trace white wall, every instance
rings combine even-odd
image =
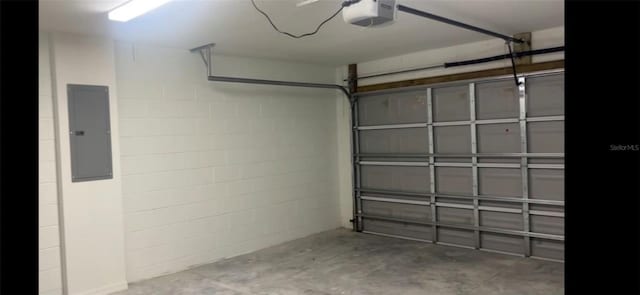
[[[486,57],[508,53],[503,40],[498,39],[484,41],[458,45],[444,48],[422,51],[376,60],[365,62],[358,64],[358,75],[363,76],[374,74],[442,64],[448,62]],[[352,182],[352,168],[348,164],[350,153],[350,140],[349,105],[345,102],[337,102],[338,119],[337,126],[339,126],[338,139],[340,166],[340,207],[342,226],[349,228],[353,227],[348,221],[352,216],[353,205],[351,188]],[[437,69],[420,71],[361,80],[357,83],[361,86],[389,82],[437,76],[497,68],[510,67],[510,60],[505,60],[475,65],[457,67],[445,69]],[[564,46],[564,26],[532,32],[532,49],[537,49],[560,46]],[[532,63],[556,60],[564,59],[564,52],[533,56]],[[337,68],[337,77],[336,82],[342,83],[347,76],[347,65]]]
[[[205,67],[199,55],[183,50],[141,46],[128,43],[116,43],[116,65],[121,133],[124,208],[125,212],[127,277],[130,282],[182,270],[186,268],[237,255],[340,226],[337,191],[336,96],[333,90],[312,90],[270,86],[207,82]],[[335,76],[335,68],[256,59],[237,58],[214,55],[214,73],[218,75],[333,83]]]
[[[60,255],[60,247],[57,198],[55,144],[55,140],[51,83],[51,71],[49,61],[49,48],[47,34],[39,34],[39,293],[49,295],[62,294],[62,285]]]
[[[125,270],[123,220],[120,165],[117,91],[115,85],[113,42],[105,39],[63,34],[52,34],[50,41],[50,51],[53,85],[53,106],[54,112],[56,141],[57,176],[61,221],[60,231],[62,251],[63,286],[69,294],[104,294],[126,288]],[[68,84],[104,85],[109,86],[113,164],[113,179],[72,183],[71,178],[68,111],[66,88]]]

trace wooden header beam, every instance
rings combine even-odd
[[[511,66],[508,67],[469,72],[453,74],[431,77],[384,83],[357,87],[357,92],[365,92],[382,90],[406,87],[425,85],[448,82],[485,78],[513,74]],[[516,70],[517,74],[564,68],[564,60],[559,60],[557,61],[553,61],[528,64],[517,65]]]
[[[356,92],[358,86],[357,85],[358,82],[357,77],[358,77],[357,70],[357,64],[349,64],[348,67],[348,87],[350,92],[352,93]]]

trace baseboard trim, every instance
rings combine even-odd
[[[128,289],[128,283],[125,281],[115,283],[96,288],[82,292],[74,293],[71,295],[105,295],[116,292]]]

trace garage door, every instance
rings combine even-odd
[[[490,251],[562,261],[564,256],[564,75],[562,71],[526,75],[519,78],[520,86],[516,86],[512,77],[499,78],[468,82],[363,94],[359,96],[354,114],[356,197],[356,218],[359,231]]]

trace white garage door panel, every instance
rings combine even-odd
[[[509,229],[521,231],[523,230],[523,219],[521,214],[517,213],[496,212],[488,211],[480,211],[480,225],[484,227],[488,227],[502,229]]]
[[[467,126],[443,126],[443,127],[434,127],[435,147],[435,153],[471,153],[470,128]]]
[[[527,108],[528,116],[532,117],[564,115],[564,74],[559,74],[559,75],[540,77],[533,77],[527,80]]]
[[[564,201],[564,170],[539,169],[529,170],[529,194],[531,199],[543,199]]]
[[[433,92],[433,96],[434,122],[461,121],[466,120],[470,120],[469,97],[469,90],[467,86],[459,86],[455,87],[449,87],[434,89]]]
[[[472,174],[471,170],[467,168],[449,167],[436,167],[436,187],[438,192],[445,194],[455,194],[470,195],[472,192]]]
[[[450,208],[444,207],[437,210],[438,220],[446,224],[452,224],[473,225],[473,211],[468,209]]]
[[[524,241],[521,237],[501,234],[491,233],[486,233],[482,232],[480,237],[481,241],[481,248],[490,250],[523,255],[524,253]]]
[[[360,102],[358,108],[359,113],[358,118],[361,126],[374,125],[397,124],[426,122],[426,94],[422,91],[418,92],[412,92],[387,95],[379,95],[370,97]]]
[[[514,118],[518,117],[519,111],[519,99],[518,90],[512,81],[501,81],[503,82],[483,83],[476,83],[476,119],[495,119]]]
[[[428,226],[419,225],[411,224],[405,224],[401,223],[384,221],[372,219],[365,220],[366,230],[371,232],[405,237],[409,238],[420,239],[430,241],[432,234],[432,227]]]
[[[558,235],[564,235],[564,218],[559,217],[547,216],[531,216],[531,231],[537,233],[551,234]]]
[[[535,257],[547,258],[552,259],[560,260],[564,260],[564,243],[562,242],[544,239],[532,238],[531,241],[531,255]]]
[[[429,222],[431,221],[431,210],[425,210],[424,206],[419,206],[407,204],[384,202],[364,200],[363,203],[363,208],[368,214],[372,214],[381,217],[387,217],[407,219],[418,221]]]
[[[459,245],[469,247],[474,247],[474,235],[473,231],[467,230],[447,228],[442,227],[438,229],[438,241],[443,243]]]
[[[479,195],[500,196],[518,197],[522,195],[522,177],[520,169],[498,168],[478,168],[479,180]]]
[[[422,90],[400,91],[393,93],[359,96],[356,107],[359,117],[358,126],[391,125],[417,123],[412,126],[396,126],[392,129],[364,129],[358,131],[357,172],[356,208],[362,214],[356,214],[358,230],[368,232],[547,259],[564,260],[564,76],[562,72],[524,75],[522,86],[517,87],[511,77],[461,83],[444,87],[426,87]],[[388,200],[371,200],[371,195],[382,197]]]
[[[361,179],[363,188],[387,190],[407,192],[429,192],[429,169],[425,167],[384,166],[363,166],[361,169]]]
[[[564,150],[564,122],[530,122],[528,125],[528,141],[529,145],[528,148],[530,153],[562,153]]]
[[[364,130],[360,131],[360,151],[363,153],[393,153],[397,154],[410,153],[423,153],[428,148],[427,135],[427,128],[410,128],[406,129]]]
[[[521,138],[519,124],[517,123],[512,123],[508,124],[496,124],[480,125],[477,127],[478,139],[478,153],[519,153],[521,148]]]

